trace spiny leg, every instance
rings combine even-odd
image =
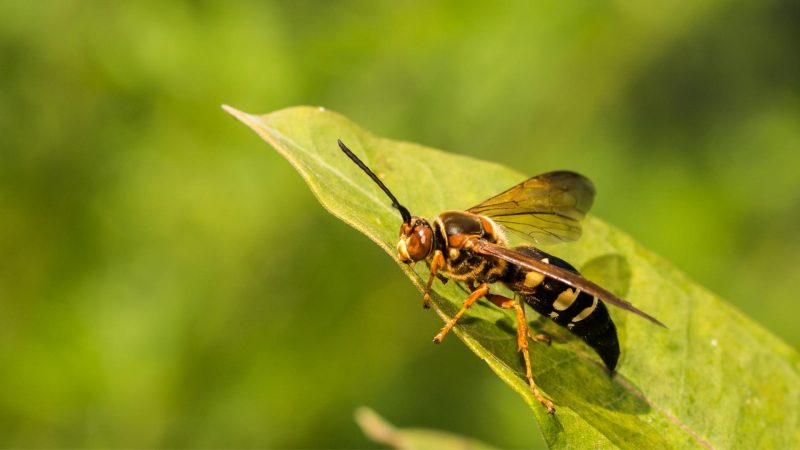
[[[425,288],[423,298],[423,308],[430,308],[431,301],[429,293],[432,287],[432,283],[436,277],[439,267],[443,261],[443,253],[439,250],[435,250],[434,254],[431,261],[430,268],[430,275]]]
[[[518,344],[518,351],[522,352],[523,348],[527,348],[527,335],[529,334],[530,330],[527,325],[524,314],[524,308],[522,308],[518,301],[504,296],[493,294],[487,294],[487,299],[498,307],[506,309],[515,309],[516,313],[518,334],[517,336]],[[525,325],[526,333],[521,336],[519,332],[521,323]],[[522,316],[520,319],[520,309],[522,312]],[[536,337],[531,336],[535,341]]]
[[[466,298],[462,307],[454,317],[450,319],[433,339],[433,343],[440,343],[444,337],[456,323],[461,316],[470,308],[472,304],[480,298],[487,295],[489,291],[489,284],[484,283],[480,285]]]
[[[551,401],[545,398],[536,386],[536,382],[533,381],[533,372],[531,369],[531,357],[528,351],[528,333],[530,330],[528,326],[528,322],[525,318],[525,309],[520,302],[501,295],[490,294],[486,296],[489,301],[502,308],[514,308],[517,314],[517,351],[522,352],[522,356],[525,360],[525,376],[528,380],[528,384],[531,388],[534,397],[546,408],[548,413],[552,414],[556,412],[556,409]]]
[[[489,294],[485,297],[492,303],[499,307],[507,309],[515,309],[517,322],[517,335],[518,351],[523,353],[526,369],[526,377],[532,392],[537,400],[545,406],[551,414],[556,412],[552,402],[545,398],[539,391],[533,379],[528,348],[527,338],[530,330],[525,317],[525,313],[523,305],[517,300],[494,294]],[[538,341],[537,337],[542,335],[538,335],[533,339]],[[549,343],[549,338],[544,337]]]
[[[523,353],[526,371],[526,377],[531,390],[537,400],[548,409],[548,413],[553,414],[555,410],[553,403],[542,395],[538,389],[533,378],[528,347],[527,337],[530,330],[525,317],[525,313],[523,305],[517,300],[494,294],[488,294],[489,289],[488,284],[484,283],[474,290],[466,300],[461,310],[451,319],[434,339],[436,343],[441,342],[444,336],[469,307],[483,295],[492,303],[499,307],[508,309],[515,308],[517,323],[517,337],[518,351]],[[542,335],[549,343],[549,340],[546,336]],[[533,339],[538,340],[539,334]]]
[[[529,338],[536,342],[542,342],[548,344],[546,345],[551,345],[552,341],[551,337],[547,334],[543,333],[534,334],[533,330],[530,326],[527,333]],[[541,315],[536,322],[541,325],[545,319]]]
[[[487,299],[498,307],[506,309],[515,309],[517,324],[517,335],[518,351],[521,352],[527,349],[527,338],[529,330],[525,317],[524,309],[518,301],[504,296],[493,294],[487,294]],[[528,370],[528,375],[530,375],[530,370]],[[529,367],[529,363],[525,365]],[[524,332],[520,333],[522,329]]]
[[[542,395],[538,389],[533,378],[530,361],[527,338],[529,328],[525,316],[524,308],[519,301],[513,301],[513,306],[516,310],[517,326],[518,351],[523,353],[526,369],[526,377],[532,392],[538,401],[547,408],[549,414],[553,414],[555,410],[553,403]]]

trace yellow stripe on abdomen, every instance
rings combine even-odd
[[[574,302],[578,296],[580,292],[579,290],[575,290],[568,288],[561,292],[552,305],[554,309],[559,311],[563,311],[570,307]]]
[[[584,309],[570,321],[574,322],[578,322],[584,319],[590,315],[596,308],[598,303],[598,298],[594,296],[592,305],[589,306]]]

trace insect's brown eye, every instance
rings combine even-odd
[[[406,247],[408,255],[412,260],[417,261],[425,259],[431,251],[433,238],[431,227],[424,225],[415,227],[415,228],[408,238]]]

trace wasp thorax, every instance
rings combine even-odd
[[[433,248],[433,232],[428,222],[424,219],[416,217],[412,217],[411,222],[402,224],[400,232],[400,238],[397,247],[398,254],[402,262],[409,263],[424,260],[431,252]]]

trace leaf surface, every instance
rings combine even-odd
[[[622,358],[614,378],[605,373],[596,355],[581,341],[551,322],[538,319],[531,324],[554,338],[551,346],[531,342],[534,377],[543,392],[556,403],[557,413],[552,417],[532,396],[525,381],[522,360],[516,348],[513,314],[481,302],[469,311],[454,330],[456,335],[529,404],[551,448],[593,447],[598,448],[800,448],[800,357],[797,352],[622,232],[590,215],[585,219],[583,237],[575,244],[543,248],[573,263],[586,276],[670,326],[666,330],[625,312],[610,308],[619,332]],[[413,214],[431,219],[443,210],[467,208],[531,176],[498,165],[413,144],[384,139],[367,132],[343,116],[319,108],[294,107],[258,117],[226,106],[227,111],[259,134],[293,165],[325,208],[381,246],[420,290],[428,276],[423,263],[412,269],[398,261],[394,251],[401,217],[377,186],[337,148],[336,139],[341,139],[375,172]],[[452,316],[462,304],[466,291],[455,283],[434,283],[433,308],[444,320]],[[601,189],[597,201],[604,201]]]

